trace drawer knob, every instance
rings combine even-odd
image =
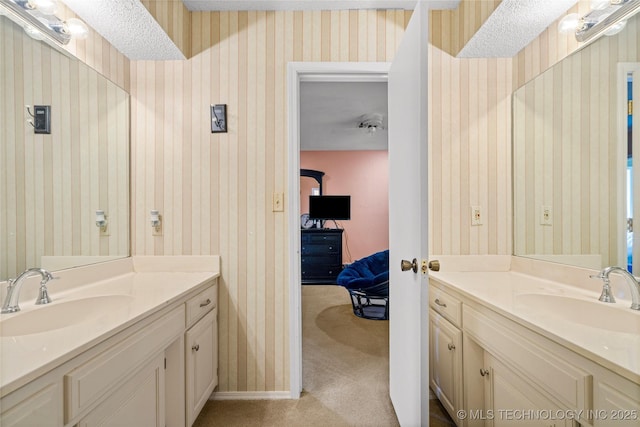
[[[484,377],[484,376],[488,376],[489,374],[489,370],[485,369],[486,368],[481,368],[480,371],[480,375]]]
[[[211,299],[207,298],[206,302],[200,303],[200,307],[204,307],[209,305],[211,303]]]
[[[434,302],[435,302],[435,304],[444,308],[448,307],[447,306],[446,303],[444,303],[440,302],[439,298],[436,298]]]
[[[451,351],[456,349],[454,348],[456,348],[454,344],[450,343],[448,345],[448,349]]]
[[[199,352],[199,344],[196,344],[192,346],[192,350],[197,352],[198,350]]]

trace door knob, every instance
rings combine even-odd
[[[406,260],[402,260],[401,263],[401,270],[404,271],[413,270],[414,273],[417,273],[418,269],[417,259],[415,257],[411,262]]]
[[[432,260],[434,261],[429,261],[428,266],[432,271],[436,271],[436,272],[440,270],[440,264],[438,260]]]

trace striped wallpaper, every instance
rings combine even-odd
[[[257,391],[288,390],[289,379],[287,226],[284,213],[272,213],[271,202],[273,192],[285,192],[287,179],[286,63],[292,61],[391,61],[410,14],[403,11],[324,11],[320,12],[240,12],[192,13],[192,41],[195,55],[187,61],[165,62],[136,61],[131,64],[132,103],[133,225],[133,254],[221,254],[219,385],[221,391]],[[230,133],[211,135],[209,125],[209,105],[213,103],[226,103]],[[147,217],[150,209],[159,209],[164,219],[162,237],[152,236]]]
[[[61,47],[81,61],[93,69],[125,90],[129,92],[130,86],[129,59],[112,46],[108,41],[103,38],[96,32],[90,28],[88,37],[84,40],[72,39],[68,45]],[[56,15],[66,18],[76,17],[78,16],[61,2],[57,2],[58,11]]]
[[[15,276],[29,267],[40,266],[40,256],[101,256],[129,254],[128,186],[129,150],[129,97],[124,91],[85,65],[27,36],[23,30],[5,17],[0,17],[0,212],[0,280]],[[25,105],[51,105],[51,135],[36,135],[27,121],[28,117]],[[109,214],[110,236],[101,237],[95,223],[95,209],[103,209]]]
[[[191,46],[190,23],[191,14],[184,4],[181,0],[175,0],[171,1],[165,0],[141,0],[141,2],[185,56],[188,59],[191,55]]]
[[[603,37],[563,61],[515,92],[514,103],[514,158],[515,182],[515,253],[520,255],[529,254],[599,254],[603,257],[601,267],[620,264],[618,249],[620,236],[615,224],[625,215],[618,210],[616,186],[619,174],[617,145],[626,142],[627,134],[619,135],[618,123],[620,111],[618,96],[618,62],[637,62],[640,58],[640,15],[629,20],[624,31],[614,37]],[[552,207],[553,226],[540,225],[541,209],[543,205]]]
[[[460,4],[456,9],[436,11],[431,12],[431,32],[430,41],[433,46],[445,52],[454,57],[457,55],[486,20],[495,10],[503,0],[461,0]]]
[[[507,255],[512,253],[511,223],[511,127],[512,59],[456,59],[431,44],[430,52],[431,73],[429,77],[429,91],[430,95],[429,116],[430,161],[429,166],[430,219],[429,226],[430,253],[446,255],[455,254],[494,254]],[[471,226],[471,206],[480,206],[484,220],[481,226]],[[431,25],[431,40],[435,37],[433,33],[439,30],[439,25]]]

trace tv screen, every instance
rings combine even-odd
[[[315,220],[350,220],[350,195],[333,195],[315,196],[309,196],[309,218]]]

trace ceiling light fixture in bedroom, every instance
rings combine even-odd
[[[359,121],[358,128],[362,129],[369,134],[373,134],[379,130],[384,130],[384,116],[379,113],[369,113],[371,114],[366,114],[360,117]]]

